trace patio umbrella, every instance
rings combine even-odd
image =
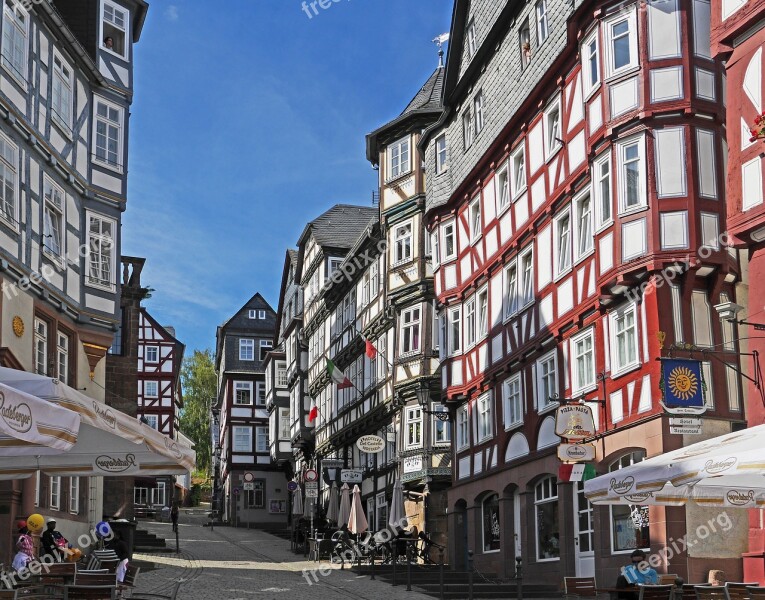
[[[406,518],[402,485],[400,479],[397,478],[394,484],[390,509],[388,524],[394,530],[399,529],[403,529]]]
[[[762,449],[765,444],[765,424],[714,438],[654,457],[585,482],[585,494],[594,504],[643,504],[680,505],[693,501],[701,505],[712,506],[750,508],[765,507],[765,462],[762,458]]]
[[[300,487],[298,487],[293,493],[293,500],[292,515],[303,515],[304,509],[302,495]]]
[[[348,528],[350,532],[357,535],[366,532],[368,529],[368,522],[364,513],[362,505],[360,488],[356,485],[354,485],[353,492],[353,496],[348,524]]]
[[[304,505],[304,511],[303,516],[306,518],[310,518],[314,513],[315,498],[306,498]]]
[[[350,516],[351,506],[350,492],[347,483],[343,483],[341,490],[341,497],[337,523],[340,526],[347,524]]]
[[[333,482],[330,488],[328,504],[326,516],[328,520],[337,523],[339,510],[338,503],[338,492],[337,487],[335,482]]]

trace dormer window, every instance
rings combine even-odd
[[[128,14],[125,9],[109,2],[104,2],[102,10],[101,37],[102,43],[101,47],[106,50],[126,59],[127,57],[127,30]]]
[[[474,20],[471,19],[468,25],[466,33],[467,44],[468,54],[468,58],[471,59],[476,54],[477,48],[476,33]]]

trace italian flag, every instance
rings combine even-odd
[[[587,463],[578,463],[576,464],[562,464],[559,468],[558,478],[561,482],[584,481],[592,479],[596,476],[594,465]]]
[[[340,368],[338,368],[330,359],[326,359],[326,364],[327,372],[331,380],[336,384],[338,389],[344,389],[353,387],[352,383]]]

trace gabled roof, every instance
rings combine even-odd
[[[221,329],[225,329],[234,318],[245,310],[251,308],[251,305],[255,304],[258,308],[270,310],[272,312],[274,312],[269,303],[264,298],[259,292],[254,295],[228,319],[218,327]]]
[[[443,65],[438,67],[404,110],[400,116],[404,116],[414,111],[431,109],[440,110],[442,105],[441,96],[443,85],[445,71]]]
[[[311,235],[319,246],[347,250],[354,246],[360,233],[365,230],[371,221],[378,217],[378,208],[374,207],[341,204],[337,204],[315,219],[307,224],[297,243],[303,245]]]

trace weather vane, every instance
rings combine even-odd
[[[431,40],[438,46],[439,52],[439,67],[443,67],[443,55],[444,57],[443,44],[449,41],[450,35],[449,33],[444,33]]]

